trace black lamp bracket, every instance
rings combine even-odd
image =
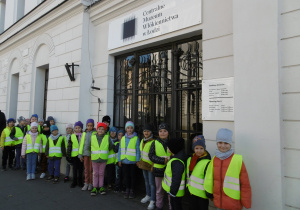
[[[75,63],[70,64],[66,63],[65,66],[66,69],[69,77],[71,81],[75,81],[74,71],[74,67],[76,66],[80,66],[78,65],[73,64]],[[71,72],[70,67],[72,67],[72,71]]]

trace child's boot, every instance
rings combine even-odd
[[[131,189],[129,195],[129,199],[131,199],[135,198],[135,195],[133,189]]]
[[[126,192],[124,196],[125,199],[128,199],[129,198],[130,190],[128,187],[126,190]]]

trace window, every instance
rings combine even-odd
[[[5,16],[6,4],[6,0],[0,0],[0,34],[4,31],[5,21]]]
[[[196,134],[202,134],[201,105],[202,83],[203,74],[202,67],[202,43],[200,38],[196,38],[185,42],[170,43],[163,47],[155,49],[148,49],[117,57],[115,67],[114,122],[116,127],[124,128],[126,121],[130,120],[134,121],[138,135],[142,137],[143,124],[148,123],[152,124],[156,132],[160,122],[166,122],[172,127],[171,136],[180,136],[187,140],[191,140]],[[189,146],[190,141],[186,141]]]

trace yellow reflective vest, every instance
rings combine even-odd
[[[15,127],[15,137],[19,139],[13,143],[15,144],[13,145],[17,145],[22,144],[24,135],[23,131],[18,127]]]
[[[239,180],[242,164],[242,155],[234,154],[228,168],[226,172],[224,181],[223,186],[223,190],[225,194],[231,198],[236,200],[240,200],[240,178]],[[207,192],[211,194],[213,194],[213,176],[214,170],[213,163],[215,156],[210,163],[207,169],[205,178],[204,187]]]
[[[185,165],[183,161],[177,158],[172,158],[167,164],[166,171],[165,169],[164,177],[162,182],[162,186],[164,190],[168,193],[170,192],[170,190],[172,183],[172,176],[171,163],[175,160],[179,160],[184,166],[185,169]],[[182,177],[179,189],[176,195],[176,197],[183,197],[185,193],[185,172],[186,174],[185,170],[182,175]]]
[[[41,152],[40,151],[40,147],[42,136],[43,135],[39,134],[38,135],[34,144],[32,142],[31,136],[30,134],[26,134],[27,146],[26,150],[26,154],[34,152],[37,153]]]
[[[186,185],[190,193],[194,195],[202,198],[207,199],[207,198],[203,184],[204,184],[204,175],[205,169],[207,165],[210,161],[209,159],[204,159],[199,161],[195,166],[190,176],[189,173],[189,168],[191,160],[191,156],[187,161],[187,166],[186,170],[187,176],[187,181]]]
[[[106,160],[108,159],[109,147],[109,136],[107,135],[104,136],[101,142],[100,147],[98,143],[97,137],[96,135],[92,135],[91,140],[91,160],[97,160],[99,159]]]
[[[62,153],[61,149],[62,150],[61,146],[63,141],[64,140],[62,136],[60,136],[57,141],[56,145],[54,145],[54,141],[53,141],[50,136],[48,139],[49,143],[49,157],[62,157]]]
[[[135,162],[133,161],[137,161],[136,158],[136,144],[138,137],[136,136],[132,137],[129,142],[127,148],[125,148],[126,145],[125,140],[125,136],[123,136],[121,140],[120,148],[121,152],[120,157],[121,161],[126,158],[130,161]]]
[[[83,153],[83,151],[85,140],[86,131],[85,133],[84,131],[81,137],[79,151],[79,155],[82,155]],[[96,131],[93,131],[92,134],[91,138],[94,134],[95,136]]]
[[[15,141],[12,139],[10,137],[11,130],[10,130],[7,128],[4,129],[5,135],[4,147],[5,146],[14,146],[15,145]]]
[[[163,145],[157,140],[154,141],[155,145],[155,150],[156,156],[166,158],[166,157],[170,157],[171,155],[172,154],[167,151],[165,151]],[[153,167],[156,168],[164,168],[167,166],[164,164],[160,164],[154,163]]]
[[[45,153],[45,149],[47,144],[48,139],[47,139],[46,135],[42,134],[41,133],[42,139],[43,148],[42,153]]]
[[[143,147],[144,141],[143,139],[140,143],[141,159],[145,162],[149,163],[151,166],[153,163],[149,158],[149,153],[152,143],[154,140],[149,141],[145,143],[144,148]]]

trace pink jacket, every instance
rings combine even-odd
[[[25,136],[23,140],[21,154],[22,156],[26,155],[27,143],[27,141],[26,136],[29,135],[31,136],[31,138],[33,146],[34,146],[36,140],[38,135],[38,132],[34,133],[33,134],[30,130]],[[40,145],[39,153],[42,153],[43,147],[42,141]]]

